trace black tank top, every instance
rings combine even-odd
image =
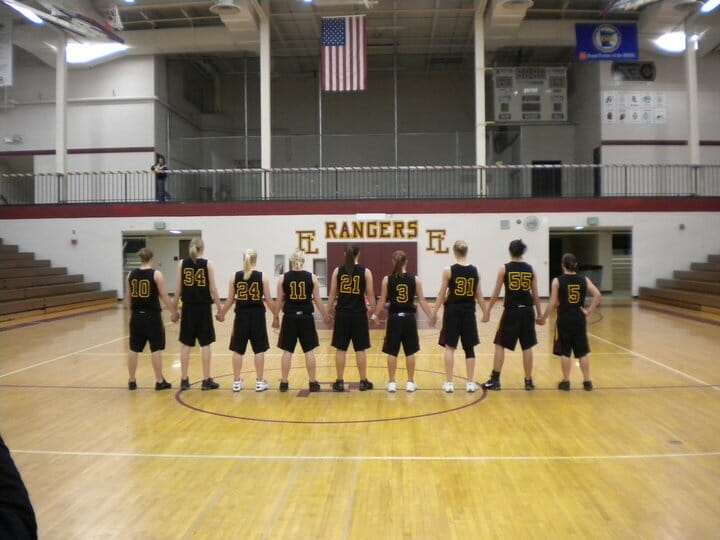
[[[524,262],[512,261],[505,264],[505,272],[504,281],[505,291],[504,306],[512,308],[522,306],[533,306],[532,285],[534,278],[534,273],[531,265]]]
[[[182,265],[182,294],[181,296],[183,303],[212,303],[212,300],[209,287],[209,276],[207,266],[208,262],[207,259],[199,258],[194,261],[189,258],[183,260]]]
[[[416,313],[416,308],[414,301],[416,290],[416,276],[405,273],[398,277],[392,275],[388,276],[388,297],[389,305],[388,309],[389,313]]]
[[[450,267],[451,273],[448,285],[448,295],[445,304],[474,305],[479,279],[478,269],[473,265],[465,265],[455,264]]]
[[[244,278],[244,271],[236,271],[234,280],[235,300],[235,313],[245,309],[264,309],[262,273],[254,269],[246,281]]]
[[[131,271],[128,280],[129,292],[131,300],[131,309],[135,311],[140,310],[148,310],[161,311],[159,299],[159,292],[154,277],[155,270],[151,268],[145,269],[138,268]]]
[[[312,301],[314,285],[311,272],[302,270],[298,271],[292,270],[285,273],[283,277],[284,304],[283,309],[283,313],[301,312],[311,314],[314,310]]]
[[[587,289],[587,284],[585,276],[574,274],[563,274],[557,278],[559,286],[558,289],[558,297],[559,301],[558,308],[558,315],[561,317],[581,313],[580,308],[584,307]]]
[[[366,285],[365,274],[365,267],[360,265],[356,265],[350,274],[344,266],[338,266],[337,281],[338,293],[336,307],[337,311],[362,312],[366,311],[365,296]]]

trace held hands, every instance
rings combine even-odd
[[[428,320],[430,327],[434,328],[436,326],[437,322],[437,314],[435,313],[433,313],[432,317]]]
[[[536,324],[541,326],[545,324],[546,320],[546,317],[543,316],[541,317],[536,318]]]
[[[218,322],[224,322],[225,316],[220,312],[218,312],[215,317]]]
[[[173,323],[177,323],[180,319],[180,314],[178,311],[174,311],[171,317],[171,322]]]
[[[486,312],[485,311],[481,320],[482,323],[486,323],[490,321],[490,312],[488,309]]]
[[[274,315],[272,323],[272,328],[277,329],[280,327],[279,317]]]

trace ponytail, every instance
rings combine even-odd
[[[196,237],[191,240],[189,247],[189,254],[191,259],[195,262],[199,255],[203,253],[204,249],[204,243],[202,239],[198,237]]]
[[[578,264],[577,258],[574,254],[570,253],[565,253],[562,258],[562,266],[567,270],[573,272],[577,272]]]
[[[359,247],[356,245],[349,245],[345,252],[345,262],[344,267],[348,273],[353,273],[355,268],[356,262],[356,258],[360,251]]]
[[[407,261],[407,256],[405,252],[400,250],[394,252],[392,257],[394,265],[393,270],[391,275],[394,277],[401,277],[403,273],[403,269]]]
[[[252,272],[252,269],[255,264],[257,260],[257,253],[252,249],[247,249],[244,254],[243,259],[243,279],[248,280]]]

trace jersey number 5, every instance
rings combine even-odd
[[[568,285],[568,304],[579,304],[580,298],[580,285],[574,284],[570,284],[572,285]]]

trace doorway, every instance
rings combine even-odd
[[[579,271],[587,276],[604,293],[611,293],[615,296],[623,297],[631,295],[632,287],[631,279],[632,269],[632,231],[628,228],[608,228],[596,227],[588,228],[579,226],[571,228],[551,228],[549,244],[549,274],[550,281],[562,273],[561,260],[564,253],[573,253],[578,259]]]

